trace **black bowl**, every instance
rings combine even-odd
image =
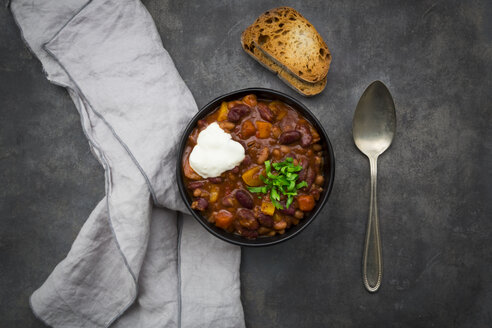
[[[309,225],[313,221],[327,201],[333,185],[335,169],[335,160],[333,150],[327,134],[321,124],[311,112],[301,103],[295,99],[283,93],[274,90],[262,88],[249,88],[232,92],[214,99],[202,108],[189,123],[181,138],[177,160],[177,179],[180,193],[187,207],[197,221],[212,234],[221,239],[230,243],[242,246],[253,246],[253,247],[274,245],[292,238],[297,235]],[[319,133],[321,138],[321,143],[325,152],[323,169],[325,178],[325,183],[323,187],[323,191],[315,207],[307,217],[300,221],[298,225],[289,227],[284,234],[271,237],[259,237],[256,239],[250,239],[231,233],[225,231],[208,222],[206,218],[201,215],[200,211],[191,209],[191,199],[184,184],[182,166],[182,158],[186,143],[189,135],[196,126],[197,121],[201,119],[219,107],[223,101],[232,101],[243,97],[249,94],[255,94],[258,99],[274,100],[278,100],[282,101],[298,111],[314,126]]]

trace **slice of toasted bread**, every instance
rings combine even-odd
[[[268,11],[261,15],[252,25],[251,33],[254,45],[259,48],[272,60],[297,77],[302,80],[313,83],[323,80],[327,75],[332,58],[328,48],[322,38],[310,22],[294,9],[289,7],[279,7]]]
[[[285,70],[268,57],[263,51],[254,45],[251,32],[253,25],[252,25],[243,32],[241,38],[241,44],[246,53],[247,53],[265,67],[271,71],[277,74],[280,79],[285,83],[296,91],[305,96],[313,96],[324,90],[327,81],[326,77],[320,81],[315,83],[306,82],[306,81],[298,79],[296,76]]]

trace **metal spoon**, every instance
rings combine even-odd
[[[356,108],[353,120],[353,135],[354,141],[359,150],[369,158],[371,177],[371,190],[369,214],[365,242],[363,257],[363,270],[362,270],[364,286],[370,292],[376,292],[381,285],[382,275],[382,255],[377,204],[377,159],[391,144],[396,128],[396,118],[394,102],[389,91],[383,83],[379,81],[375,81],[369,85],[361,97]]]

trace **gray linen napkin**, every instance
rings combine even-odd
[[[66,258],[59,264],[41,287],[33,293],[30,301],[34,313],[48,325],[56,327],[236,327],[244,327],[239,280],[240,249],[212,237],[188,215],[177,191],[175,172],[176,145],[185,125],[197,110],[193,97],[176,70],[170,57],[164,49],[151,17],[139,0],[17,0],[11,2],[11,9],[27,44],[40,60],[49,80],[67,89],[80,114],[83,130],[94,154],[105,169],[106,196],[98,204],[82,228]]]

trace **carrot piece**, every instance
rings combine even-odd
[[[247,120],[242,124],[241,129],[241,135],[242,139],[247,139],[252,136],[255,135],[256,131],[256,129],[254,125],[250,120]]]
[[[259,121],[256,122],[257,130],[257,137],[262,139],[267,138],[271,135],[270,134],[272,128],[272,124],[267,122]]]
[[[303,211],[310,211],[313,209],[315,205],[315,201],[313,196],[311,195],[302,195],[297,197],[297,201],[299,205],[299,209]]]
[[[233,219],[233,216],[229,211],[225,210],[219,210],[215,215],[215,225],[220,228],[224,229],[228,229],[232,223]]]

